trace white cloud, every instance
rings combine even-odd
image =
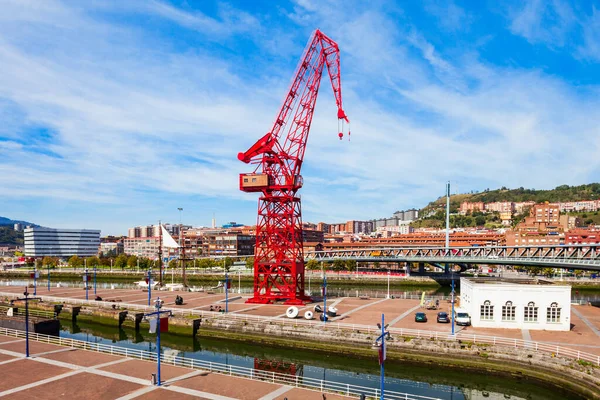
[[[532,44],[542,43],[552,47],[561,47],[565,45],[568,35],[577,23],[577,18],[569,3],[561,0],[543,1],[545,0],[527,0],[522,8],[512,13],[512,18],[510,29],[514,34],[522,36],[528,40]]]
[[[450,180],[464,190],[501,186],[546,188],[563,183],[582,183],[598,177],[598,139],[597,99],[591,93],[598,88],[574,88],[537,70],[499,68],[479,59],[476,53],[457,59],[444,54],[416,25],[406,24],[401,10],[391,10],[376,2],[356,7],[340,7],[340,2],[297,2],[287,22],[299,25],[264,24],[259,15],[245,21],[245,13],[222,6],[216,18],[153,1],[140,11],[174,23],[214,42],[226,31],[230,47],[235,48],[234,35],[244,35],[242,25],[258,28],[253,40],[257,48],[224,57],[199,45],[181,52],[168,38],[97,15],[134,14],[134,7],[116,3],[94,3],[94,12],[66,3],[4,2],[1,6],[15,18],[0,17],[0,117],[11,114],[9,134],[0,129],[0,186],[7,189],[0,208],[7,209],[22,198],[81,200],[82,194],[97,207],[126,208],[135,203],[136,212],[152,212],[154,205],[146,192],[176,199],[192,196],[217,203],[240,204],[222,216],[253,222],[254,216],[235,214],[257,199],[238,190],[237,173],[252,170],[234,158],[270,128],[309,32],[317,25],[339,43],[342,54],[342,82],[345,108],[352,122],[352,141],[338,141],[335,104],[326,75],[323,79],[304,164],[305,187],[301,190],[306,219],[327,221],[381,217],[401,208],[417,207],[443,193],[445,181]],[[34,143],[26,130],[46,126],[54,135],[42,143]],[[295,47],[281,56],[263,57],[292,39]],[[281,43],[259,39],[286,29],[292,31]],[[123,228],[134,223],[121,214],[118,222],[107,218],[106,225],[116,224]],[[533,31],[518,31],[533,38],[546,38]],[[525,12],[520,24],[531,18],[536,28],[536,19]],[[23,167],[21,160],[36,160]]]

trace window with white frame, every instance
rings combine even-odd
[[[480,319],[483,320],[493,320],[493,309],[494,307],[489,300],[486,300],[480,307]]]
[[[502,306],[502,321],[515,321],[516,319],[516,312],[515,310],[516,308],[511,301],[507,301],[505,305]]]
[[[547,322],[550,323],[559,323],[560,319],[561,309],[556,302],[553,302],[550,307],[547,308]]]
[[[536,304],[533,302],[529,302],[527,306],[524,309],[524,322],[537,322],[538,320],[538,307],[534,305]]]

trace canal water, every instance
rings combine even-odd
[[[188,338],[162,333],[161,338],[162,350],[164,354],[204,360],[232,365],[357,385],[375,388],[379,388],[379,366],[375,352],[373,359],[360,359],[314,351],[285,349],[230,341],[218,338]],[[390,360],[386,364],[386,389],[436,398],[457,400],[466,399],[519,399],[536,400],[581,399],[561,392],[560,388],[554,388],[545,383],[530,381],[518,376],[496,376],[485,373],[464,372],[459,369],[437,367],[433,365],[422,365]],[[112,328],[94,324],[82,323],[75,324],[63,323],[60,336],[86,341],[149,351],[156,351],[155,336],[143,331],[138,333],[133,330]]]

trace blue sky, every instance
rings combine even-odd
[[[214,212],[219,224],[232,221],[254,224],[258,196],[239,192],[237,174],[250,169],[235,158],[271,127],[304,46],[316,27],[338,42],[341,52],[344,106],[352,122],[352,141],[338,141],[335,103],[328,83],[321,88],[303,168],[305,185],[302,192],[304,220],[332,222],[388,216],[395,210],[422,206],[443,193],[446,179],[460,192],[505,186],[542,189],[564,184],[576,185],[600,180],[599,157],[600,7],[587,2],[545,1],[307,1],[116,1],[0,0],[0,215],[54,227],[101,228],[104,234],[124,234],[128,226],[179,220],[178,207],[183,207],[183,222],[208,226]]]

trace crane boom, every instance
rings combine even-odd
[[[342,98],[339,49],[337,44],[317,29],[311,37],[298,66],[291,85],[271,130],[245,152],[238,154],[238,159],[243,162],[256,165],[254,173],[240,175],[240,190],[247,192],[260,192],[256,233],[254,276],[254,296],[248,302],[265,303],[283,299],[289,304],[301,304],[308,299],[304,292],[304,261],[302,243],[302,224],[300,199],[295,194],[302,186],[302,178],[300,174],[323,71],[326,66],[329,75],[338,111],[337,116],[342,125],[339,135],[343,136],[343,122],[350,123],[342,107]]]

